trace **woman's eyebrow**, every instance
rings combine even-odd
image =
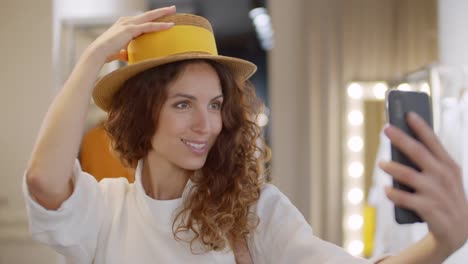
[[[211,99],[211,101],[215,100],[219,98],[223,98],[223,97],[222,93],[221,95],[219,95]]]
[[[187,94],[179,93],[177,93],[172,96],[170,96],[170,98],[181,97],[187,98],[192,100],[196,100],[198,99],[194,96]]]
[[[190,99],[195,101],[198,99],[195,96],[187,94],[181,93],[177,93],[171,96],[170,97],[170,98],[181,97]],[[216,96],[209,101],[211,101],[215,100],[219,98],[222,98],[223,97],[222,93],[221,95]]]

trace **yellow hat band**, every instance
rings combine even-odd
[[[162,31],[144,34],[130,42],[127,49],[128,55],[128,63],[131,64],[150,59],[160,58],[173,55],[189,52],[202,52],[214,55],[218,55],[215,41],[213,33],[206,29],[199,27],[187,25],[176,25],[170,29]]]

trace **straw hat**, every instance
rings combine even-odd
[[[189,14],[175,14],[160,18],[154,21],[163,22],[174,22],[174,26],[167,30],[145,34],[141,35],[130,42],[127,49],[128,57],[128,65],[118,69],[106,75],[97,82],[93,92],[93,98],[97,106],[107,112],[110,108],[114,94],[121,88],[125,81],[141,72],[154,67],[173,62],[192,59],[206,59],[215,61],[228,67],[234,75],[243,80],[246,80],[253,75],[257,68],[253,63],[237,58],[222,56],[218,55],[216,44],[212,28],[208,20],[202,17]]]

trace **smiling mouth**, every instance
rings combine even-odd
[[[197,152],[204,152],[207,147],[208,144],[206,142],[202,142],[198,141],[199,142],[193,141],[192,141],[181,139],[181,140],[184,144],[188,146],[192,149]]]

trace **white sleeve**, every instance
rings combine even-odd
[[[296,207],[292,205],[288,198],[272,185],[267,184],[262,191],[256,208],[256,212],[259,217],[260,222],[253,234],[254,239],[253,244],[255,249],[251,251],[255,260],[259,263],[298,263],[296,264],[307,263],[340,264],[345,263],[349,264],[356,263],[371,263],[370,261],[354,257],[345,252],[343,249],[331,243],[324,241],[313,235],[312,229],[303,216]]]
[[[76,263],[91,263],[94,257],[100,224],[101,224],[104,204],[104,199],[101,191],[95,178],[88,174],[82,171],[78,160],[76,160],[73,171],[74,190],[70,197],[62,203],[60,207],[56,210],[48,210],[35,201],[30,194],[25,178],[23,180],[23,193],[25,198],[29,222],[30,229],[33,239],[48,245],[61,254],[76,261]]]

